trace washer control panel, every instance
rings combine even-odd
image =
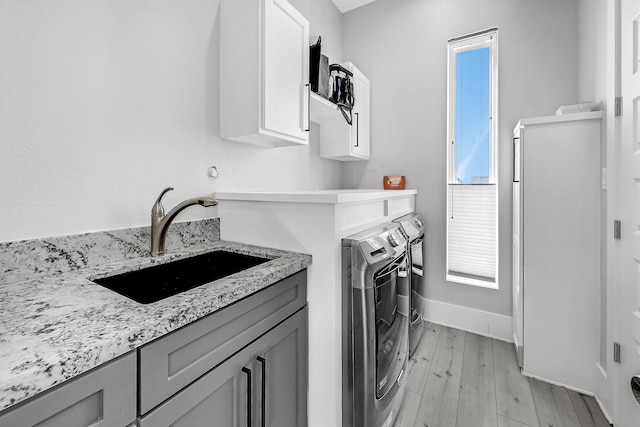
[[[393,230],[395,231],[391,231],[388,235],[388,240],[392,247],[396,247],[400,245],[401,243],[401,237],[399,238],[397,234],[396,235],[397,231]]]

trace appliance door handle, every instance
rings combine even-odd
[[[416,239],[416,241],[412,243],[410,248],[412,257],[412,273],[422,277],[424,276],[423,269],[423,237]]]
[[[377,280],[387,276],[393,273],[394,271],[397,272],[404,270],[406,271],[406,266],[407,258],[406,251],[404,251],[403,255],[402,255],[391,262],[377,272],[375,274],[373,278],[374,283]]]
[[[262,369],[261,395],[262,398],[261,405],[261,423],[262,427],[266,427],[266,359],[258,355],[257,360],[261,363]]]
[[[408,265],[408,259],[404,259],[406,260],[399,266],[397,274],[399,278],[406,278],[409,276]]]
[[[251,417],[252,413],[251,406],[251,387],[252,379],[251,381],[252,374],[251,369],[244,367],[242,367],[242,372],[246,374],[247,376],[247,427],[251,427]]]

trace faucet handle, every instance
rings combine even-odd
[[[161,217],[164,216],[164,209],[161,202],[162,197],[169,191],[171,191],[175,188],[171,187],[166,187],[160,194],[156,200],[152,208],[151,213],[152,216],[157,216]]]

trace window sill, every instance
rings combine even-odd
[[[467,277],[459,275],[453,274],[446,274],[446,281],[450,282],[468,285],[486,288],[491,289],[498,290],[499,288],[497,281],[490,279],[477,278]]]

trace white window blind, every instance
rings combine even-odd
[[[472,279],[486,280],[495,282],[496,270],[496,185],[449,185],[448,222],[448,275],[465,275]]]
[[[497,289],[498,254],[497,163],[498,83],[497,28],[449,40],[448,48],[448,73],[447,192],[447,253],[446,280]]]

